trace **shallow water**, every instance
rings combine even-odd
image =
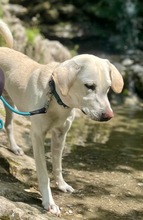
[[[83,117],[76,119],[69,133],[67,140],[71,147],[71,153],[73,154],[73,158],[79,157],[83,167],[85,162],[86,169],[88,169],[87,163],[93,164],[93,168],[94,170],[95,161],[97,161],[96,168],[97,170],[97,164],[99,168],[109,170],[113,170],[120,164],[127,164],[134,168],[138,169],[143,170],[143,117],[143,108],[135,108],[122,106],[120,107],[115,107],[114,109],[115,117],[111,120],[107,122],[95,122],[85,117]],[[123,159],[125,155],[125,160]],[[90,168],[91,171],[91,165]]]

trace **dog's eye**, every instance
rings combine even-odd
[[[94,91],[96,88],[95,84],[84,84],[85,87],[90,90]]]

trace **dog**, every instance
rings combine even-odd
[[[42,195],[42,203],[45,209],[59,216],[60,214],[60,209],[55,203],[51,193],[50,182],[46,166],[44,147],[44,138],[47,132],[51,130],[52,132],[51,145],[53,172],[57,186],[61,190],[65,192],[73,192],[74,190],[71,186],[66,183],[62,174],[62,154],[64,147],[66,136],[74,119],[74,109],[77,108],[81,110],[86,116],[96,121],[107,121],[112,118],[114,115],[107,96],[110,86],[115,93],[120,93],[123,88],[123,79],[121,75],[114,65],[110,63],[107,59],[103,59],[89,54],[78,55],[61,63],[53,62],[46,65],[39,64],[27,56],[13,49],[13,38],[9,27],[2,21],[0,21],[0,31],[8,46],[8,47],[0,47],[0,67],[3,72],[5,79],[5,84],[3,96],[13,107],[14,105],[21,111],[28,111],[38,109],[44,106],[48,108],[46,113],[30,116],[31,124],[31,135],[34,155],[40,191]],[[18,155],[22,155],[23,153],[22,149],[17,146],[13,133],[12,118],[12,112],[6,108],[6,118],[5,127],[9,139],[11,151]]]

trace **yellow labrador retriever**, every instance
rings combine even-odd
[[[108,60],[99,58],[93,55],[86,54],[76,56],[62,63],[57,63],[55,62],[45,65],[40,64],[34,61],[25,55],[11,48],[13,47],[13,37],[7,25],[2,21],[0,21],[0,31],[4,38],[9,48],[5,47],[0,47],[0,67],[4,74],[5,78],[5,88],[4,95],[6,99],[12,106],[16,105],[17,108],[22,111],[30,111],[44,107],[47,108],[47,113],[30,117],[31,123],[31,135],[40,190],[42,195],[42,203],[44,208],[55,214],[60,215],[60,209],[55,203],[53,199],[50,187],[50,180],[48,176],[44,152],[44,137],[49,130],[52,130],[52,138],[51,145],[53,168],[53,172],[58,188],[65,192],[72,192],[75,190],[64,181],[62,174],[62,163],[61,159],[67,132],[70,128],[74,117],[74,107],[79,109],[90,118],[97,121],[107,121],[113,117],[113,112],[107,97],[110,86],[116,94],[121,92],[123,87],[123,80],[121,75],[115,67]],[[16,154],[20,155],[24,153],[17,145],[13,135],[12,118],[12,113],[6,107],[6,121],[5,126],[10,143],[10,149]]]

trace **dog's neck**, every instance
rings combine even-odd
[[[49,93],[53,94],[53,95],[55,98],[58,104],[61,105],[65,108],[69,108],[69,106],[68,106],[64,103],[63,102],[57,92],[55,87],[55,83],[53,79],[52,78],[49,82],[49,84],[51,92]]]

